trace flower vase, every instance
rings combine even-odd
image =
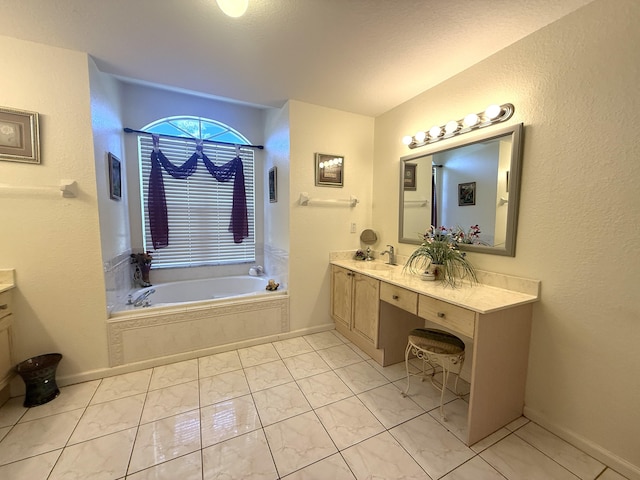
[[[151,265],[149,264],[140,264],[139,266],[141,274],[142,281],[146,284],[150,284],[150,275]]]
[[[441,280],[444,278],[445,268],[443,264],[430,263],[422,275],[422,279],[426,281],[430,281]]]

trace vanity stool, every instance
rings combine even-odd
[[[403,397],[408,396],[411,376],[421,375],[424,379],[429,371],[426,366],[429,365],[432,385],[441,392],[440,407],[441,418],[446,421],[443,404],[445,392],[449,374],[453,372],[456,376],[455,385],[456,394],[460,396],[457,390],[458,379],[464,362],[465,354],[465,344],[460,338],[447,332],[435,329],[420,328],[412,330],[409,334],[407,346],[405,352],[405,364],[407,375],[407,387],[402,393]],[[413,353],[422,362],[422,371],[418,373],[409,373],[409,353]],[[437,367],[441,367],[443,376],[441,385],[437,384],[434,377]]]

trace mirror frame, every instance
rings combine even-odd
[[[497,247],[482,245],[460,244],[459,248],[463,251],[509,256],[515,256],[515,252],[517,225],[520,196],[520,190],[522,162],[523,124],[519,123],[502,129],[486,132],[481,135],[462,139],[456,142],[446,144],[438,142],[417,153],[401,157],[400,162],[399,213],[399,229],[398,242],[418,245],[422,243],[417,239],[403,237],[404,215],[404,180],[406,163],[417,159],[469,145],[494,139],[500,137],[511,135],[512,141],[509,177],[509,200],[507,204],[507,217],[506,239],[504,247]],[[430,226],[426,225],[425,231]]]

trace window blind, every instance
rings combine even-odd
[[[153,252],[153,268],[165,268],[255,262],[255,176],[254,153],[252,149],[240,148],[240,154],[244,168],[249,230],[249,237],[239,244],[235,243],[229,228],[233,198],[233,181],[219,182],[210,175],[203,163],[199,162],[195,173],[187,179],[176,179],[163,171],[169,226],[169,246],[153,251],[146,200],[151,166],[150,156],[153,146],[151,137],[139,135],[138,140],[140,165],[141,197],[143,216],[144,250]],[[181,165],[195,152],[195,143],[191,140],[162,138],[160,148],[165,155],[174,165]],[[222,165],[234,159],[236,155],[235,147],[204,143],[204,152],[215,165]]]

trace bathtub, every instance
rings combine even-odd
[[[287,290],[266,291],[268,277],[238,276],[225,277],[158,284],[131,292],[131,299],[135,301],[141,294],[155,290],[147,296],[150,305],[136,307],[131,304],[118,305],[111,311],[107,323],[110,365],[114,366],[199,351],[203,354],[214,347],[289,332],[289,298]]]
[[[200,302],[233,297],[238,298],[260,295],[268,295],[274,293],[265,290],[268,282],[267,277],[243,276],[231,276],[227,277],[164,283],[132,291],[130,299],[134,300],[143,294],[149,292],[147,299],[149,303],[147,307],[137,307],[127,304],[119,306],[118,311],[129,311],[133,309],[153,307],[162,307],[178,304]]]

